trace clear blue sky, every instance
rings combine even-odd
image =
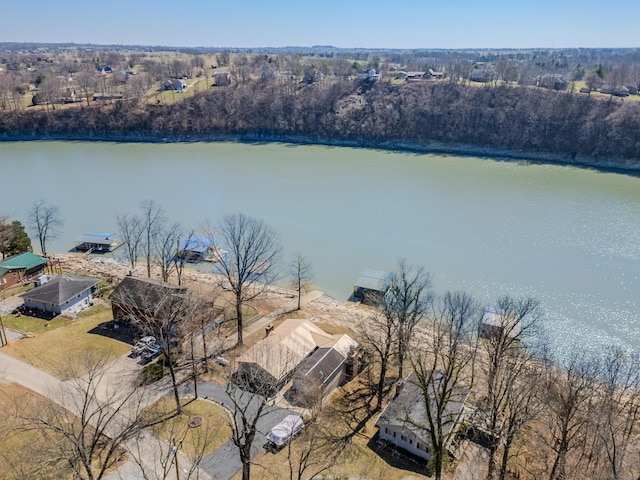
[[[640,47],[640,0],[532,0],[522,1],[440,0],[405,1],[317,0],[227,0],[155,1],[121,0],[94,2],[71,0],[60,2],[48,0],[33,0],[26,2],[6,1],[0,11],[0,42],[35,42],[227,47],[264,47],[330,45],[338,47],[399,48],[465,48]]]

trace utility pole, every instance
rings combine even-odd
[[[0,347],[4,346],[8,344],[8,341],[1,314],[0,315]]]

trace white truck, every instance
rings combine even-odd
[[[304,428],[304,423],[302,417],[299,415],[287,415],[282,421],[271,429],[267,435],[268,444],[266,446],[267,449],[271,451],[278,451],[283,447]]]

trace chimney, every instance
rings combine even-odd
[[[273,324],[270,324],[266,326],[265,331],[265,337],[269,336],[269,335],[274,329],[274,328]]]

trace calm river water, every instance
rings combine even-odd
[[[340,300],[349,297],[353,283],[365,268],[392,269],[399,256],[432,272],[436,291],[466,289],[487,304],[503,294],[537,296],[544,303],[548,328],[558,342],[573,340],[587,344],[618,341],[640,348],[640,177],[567,167],[500,161],[494,159],[402,153],[359,149],[273,144],[198,143],[192,144],[125,144],[74,142],[0,143],[1,213],[8,213],[25,223],[27,209],[39,197],[58,207],[66,225],[51,250],[67,251],[76,237],[86,231],[117,231],[115,218],[118,213],[135,212],[144,199],[154,199],[163,205],[170,219],[196,230],[206,219],[214,222],[227,213],[243,212],[263,219],[279,232],[287,255],[301,250],[313,264],[316,286]]]

